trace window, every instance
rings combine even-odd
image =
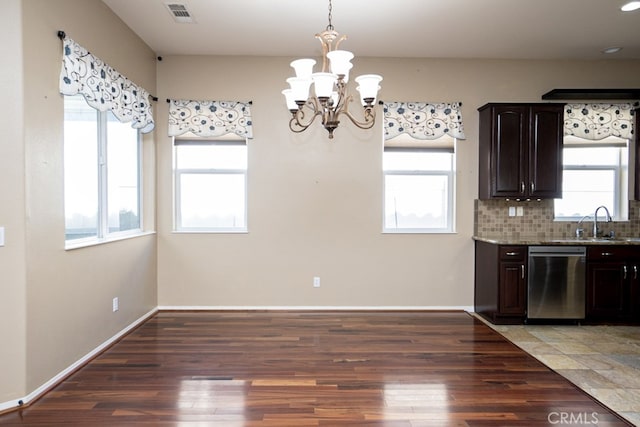
[[[180,231],[242,232],[247,231],[246,210],[247,147],[245,141],[219,141],[175,139],[174,143],[175,177],[175,230]]]
[[[140,184],[141,180],[140,141],[139,132],[131,127],[131,124],[122,123],[110,112],[100,112],[89,106],[81,95],[64,97],[64,165],[65,241],[72,246],[98,240],[107,240],[141,232],[141,197]]]
[[[561,220],[568,220],[577,221],[586,216],[592,216],[596,208],[601,205],[606,206],[615,220],[626,220],[628,216],[628,182],[629,178],[628,169],[628,140],[612,136],[597,142],[586,142],[571,136],[565,136],[563,152],[563,186],[562,199],[555,199],[555,218]]]
[[[445,233],[454,231],[455,155],[453,148],[429,148],[385,147],[383,157],[384,191],[384,232],[427,233]]]

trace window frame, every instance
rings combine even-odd
[[[173,143],[173,232],[178,233],[219,233],[221,234],[248,233],[248,144],[246,140],[233,138],[229,139],[223,138],[207,139],[189,136],[180,138],[175,137]],[[181,185],[183,175],[201,175],[242,175],[244,192],[243,197],[244,210],[243,215],[243,221],[244,225],[241,227],[186,227],[182,226],[182,219],[181,204],[182,200]],[[178,150],[180,145],[203,145],[226,146],[245,146],[246,166],[244,169],[234,168],[188,168],[180,169],[178,166]]]
[[[613,221],[628,221],[629,212],[628,208],[625,204],[629,200],[630,192],[630,187],[628,183],[626,185],[626,199],[623,193],[625,185],[624,180],[629,178],[630,174],[629,165],[629,161],[631,150],[631,141],[621,138],[619,143],[617,142],[600,144],[598,143],[587,143],[583,144],[577,143],[565,145],[563,151],[567,149],[592,148],[626,148],[626,153],[621,150],[618,153],[618,161],[617,165],[598,164],[584,165],[567,165],[563,163],[563,175],[566,170],[575,171],[612,171],[614,176],[613,201],[614,207],[608,206],[611,211]],[[590,212],[584,215],[560,216],[556,216],[555,199],[554,200],[554,221],[563,222],[572,222],[579,221],[586,217],[592,216],[594,212]],[[601,203],[594,201],[594,210]],[[566,157],[563,152],[563,158]]]
[[[382,232],[385,234],[452,234],[456,233],[456,151],[456,139],[452,137],[453,143],[452,148],[416,146],[407,147],[397,146],[387,146],[383,147],[383,165],[382,170],[383,174],[382,221]],[[446,178],[447,185],[448,189],[447,194],[447,212],[446,219],[447,227],[414,227],[408,228],[387,227],[386,221],[387,215],[386,208],[387,188],[387,176],[441,176]],[[394,152],[392,151],[419,152],[428,152],[432,153],[441,152],[446,152],[451,154],[451,163],[449,170],[405,169],[385,169],[384,164],[384,157],[386,152]]]
[[[67,228],[65,222],[65,250],[91,246],[138,236],[145,235],[143,221],[143,181],[142,136],[140,130],[136,128],[136,174],[137,198],[136,202],[138,213],[138,227],[127,230],[111,232],[109,230],[109,186],[108,175],[109,171],[108,156],[108,145],[109,141],[108,130],[109,114],[113,114],[114,120],[119,121],[111,111],[98,111],[86,103],[88,109],[94,110],[95,115],[96,131],[97,177],[97,208],[96,235],[92,236],[74,239],[67,239]],[[84,100],[83,95],[65,95],[65,101],[68,96]],[[64,215],[66,223],[67,206],[65,194],[64,201]],[[67,150],[63,137],[63,150]],[[123,127],[130,124],[119,122]]]

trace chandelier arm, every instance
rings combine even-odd
[[[349,111],[346,106],[343,111],[342,110],[339,114],[345,115],[352,123],[361,129],[368,129],[372,128],[375,123],[375,108],[366,106],[368,107],[364,107],[364,121],[361,121],[355,118]]]
[[[292,117],[289,123],[289,126],[291,130],[297,133],[301,132],[307,129],[315,120],[315,118],[323,114],[322,109],[320,109],[315,98],[311,98],[299,109],[292,112]],[[308,113],[311,113],[308,121],[304,121]],[[305,106],[308,110],[305,114]]]

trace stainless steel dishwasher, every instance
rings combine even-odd
[[[570,319],[577,320],[584,319],[585,313],[586,275],[585,269],[586,259],[586,248],[582,246],[530,246],[528,252],[528,286],[527,319]]]

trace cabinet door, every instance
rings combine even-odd
[[[562,196],[562,155],[563,133],[563,116],[564,112],[563,105],[542,104],[532,106],[530,112],[530,128],[528,151],[528,194],[533,198],[558,198]]]
[[[629,319],[636,323],[640,321],[640,258],[636,255],[628,261],[629,274],[632,276],[629,285],[629,291],[630,295],[629,300]]]
[[[523,106],[501,106],[494,106],[494,129],[492,143],[491,175],[492,183],[492,197],[510,197],[517,198],[525,196],[526,186],[524,182],[526,174],[525,166],[526,152],[526,139],[528,131],[527,108]]]
[[[525,264],[522,262],[516,262],[500,261],[499,284],[499,311],[501,315],[509,315],[524,316],[526,312],[526,295]]]
[[[612,261],[605,262],[595,262],[589,263],[587,269],[588,273],[587,284],[587,302],[586,313],[587,319],[602,320],[620,320],[627,317],[628,311],[626,305],[628,298],[628,288],[630,281],[629,271],[625,262],[621,260],[617,261]]]
[[[635,147],[635,182],[634,195],[635,200],[640,200],[640,131],[637,130],[640,129],[640,107],[634,110],[635,121],[634,124],[634,139],[636,140],[631,142],[632,146]]]

